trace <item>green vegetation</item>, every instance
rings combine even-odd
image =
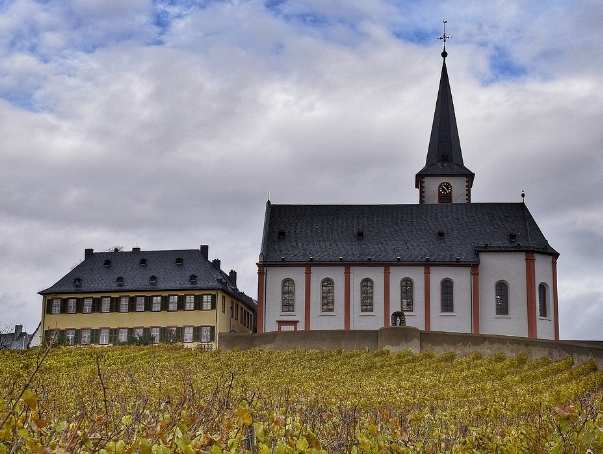
[[[67,348],[22,352],[0,352],[0,453],[60,453],[64,452],[141,453],[299,453],[303,452],[386,453],[394,452],[423,453],[449,452],[460,453],[570,453],[603,452],[603,372],[597,371],[594,361],[575,366],[570,358],[556,363],[546,359],[530,361],[524,356],[507,357],[500,355],[484,358],[477,354],[458,359],[453,353],[444,355],[355,351],[321,351],[315,350],[202,352],[185,349],[178,345],[126,346],[103,348]]]

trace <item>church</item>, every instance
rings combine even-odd
[[[372,330],[391,325],[393,313],[403,312],[406,324],[427,331],[436,331],[517,336],[530,338],[559,339],[557,280],[557,251],[551,247],[524,203],[472,203],[470,196],[475,174],[464,165],[446,64],[447,55],[444,42],[442,71],[425,166],[416,174],[415,185],[419,192],[418,204],[356,205],[292,205],[267,203],[258,269],[257,333],[286,330]]]

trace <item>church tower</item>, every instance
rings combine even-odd
[[[425,166],[416,174],[415,187],[419,189],[419,204],[447,203],[470,203],[474,173],[464,166],[446,64],[447,53],[445,47],[446,39],[450,37],[444,32],[443,36],[438,39],[444,39],[443,63],[431,134]]]

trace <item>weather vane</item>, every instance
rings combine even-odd
[[[444,27],[444,31],[443,35],[438,37],[439,38],[436,39],[443,40],[443,50],[442,54],[441,54],[443,58],[446,58],[447,54],[445,46],[447,40],[451,38],[451,36],[446,35],[446,27],[447,21],[445,20],[443,21]]]

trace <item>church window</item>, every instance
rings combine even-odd
[[[406,278],[401,281],[401,311],[411,312],[414,310],[413,303],[413,283],[411,279]]]
[[[361,280],[361,312],[373,312],[373,281],[369,278]]]
[[[444,279],[441,283],[441,312],[448,312],[446,313],[454,312],[453,295],[453,284],[452,280],[448,279]]]
[[[282,285],[282,312],[294,312],[295,308],[295,284],[293,280],[289,278],[283,280]]]
[[[498,282],[495,286],[496,310],[496,315],[509,315],[508,300],[508,285],[504,282]]]
[[[548,316],[548,307],[547,288],[545,284],[541,283],[538,288],[539,306],[539,316],[544,318]]]
[[[322,297],[321,312],[334,312],[334,282],[331,278],[327,278],[322,281],[321,285],[322,293]]]

